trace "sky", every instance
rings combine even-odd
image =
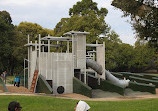
[[[23,22],[27,21],[28,22],[36,23],[42,26],[43,28],[54,29],[57,23],[63,18],[69,17],[69,9],[73,7],[78,1],[82,1],[80,0],[0,0],[0,11],[5,10],[10,13],[14,25],[19,25],[19,23],[23,21]],[[134,33],[131,26],[127,21],[131,19],[129,18],[123,18],[121,17],[123,14],[120,10],[115,8],[112,6],[111,5],[112,0],[93,0],[93,1],[98,3],[98,7],[101,8],[101,7],[109,9],[108,10],[108,14],[105,18],[106,23],[111,26],[111,29],[115,31],[120,37],[123,43],[134,45],[135,41],[136,41]]]

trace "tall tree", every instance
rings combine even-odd
[[[13,31],[13,25],[11,23],[12,21],[9,13],[5,11],[0,11],[0,56],[1,54],[0,59],[0,71],[4,71],[5,70],[9,71],[9,68],[8,67],[10,63],[11,55],[11,54],[13,50],[12,46],[13,42],[13,36],[12,36],[14,32]]]
[[[97,6],[97,3],[92,1],[93,0],[83,0],[81,1],[76,3],[76,5],[73,5],[73,8],[70,8],[69,11],[70,18],[62,18],[61,20],[56,26],[54,30],[54,34],[57,36],[60,36],[64,34],[65,32],[73,30],[78,31],[86,31],[90,32],[90,35],[88,35],[87,40],[88,43],[93,43],[97,39],[100,34],[107,35],[109,32],[109,28],[104,19],[108,12],[106,8],[102,8],[99,10]]]
[[[134,54],[132,58],[131,59],[129,66],[131,70],[131,71],[135,71],[140,72],[147,70],[151,68],[153,68],[151,64],[150,64],[154,59],[155,53],[155,49],[148,46],[148,44],[144,44],[142,45],[137,45],[137,47],[135,47],[133,54]]]
[[[47,34],[53,35],[53,30],[48,29],[44,29],[43,27],[36,23],[25,22],[22,22],[17,26],[17,30],[22,33],[22,34],[26,36],[29,35],[31,38],[31,40],[35,40],[36,38],[36,36],[37,38],[40,33],[42,37],[49,35]]]
[[[132,21],[131,23],[136,32],[138,38],[145,39],[143,40],[148,40],[150,46],[154,46],[158,50],[158,17],[158,4],[155,3],[155,0],[113,0],[112,5],[120,9],[124,12],[124,16],[130,16]]]
[[[0,11],[0,56],[0,72],[4,71],[5,69],[9,74],[13,74],[13,73],[15,70],[13,69],[18,69],[20,70],[16,70],[17,72],[18,73],[22,72],[23,63],[23,59],[25,55],[24,43],[28,42],[24,40],[26,40],[21,33],[18,32],[12,23],[12,20],[9,13],[6,11]],[[22,68],[19,69],[19,67],[20,67]]]

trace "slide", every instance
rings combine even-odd
[[[107,79],[108,80],[112,82],[112,83],[124,88],[128,86],[129,85],[129,81],[131,80],[120,80],[111,74],[109,71],[105,70],[105,75]],[[102,75],[103,71],[102,66],[97,63],[97,62],[90,59],[87,59],[86,62],[86,66],[91,68],[99,74]]]

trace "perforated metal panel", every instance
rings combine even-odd
[[[53,78],[54,76],[53,81],[53,92],[56,93],[57,93],[57,89],[59,86],[63,86],[65,90],[64,93],[72,93],[72,88],[73,82],[72,84],[73,80],[72,81],[73,77],[73,58],[72,54],[68,53],[54,53],[53,58],[54,62],[53,60]]]
[[[86,37],[83,35],[78,35],[77,38],[77,67],[82,69],[81,70],[81,71],[85,71],[86,65]]]

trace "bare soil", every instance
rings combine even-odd
[[[31,93],[30,90],[22,86],[18,87],[9,85],[6,86],[8,90],[8,92],[15,93]]]
[[[140,95],[139,95],[133,96],[135,95],[130,96],[114,97],[98,98],[91,98],[78,94],[73,93],[69,94],[56,94],[58,95],[50,94],[41,94],[43,93],[39,94],[31,93],[29,89],[28,91],[28,89],[23,87],[23,86],[18,87],[14,86],[7,85],[6,87],[7,87],[9,93],[4,93],[0,92],[0,95],[24,95],[39,96],[49,96],[61,98],[70,99],[83,100],[98,101],[119,101],[126,100],[141,99],[157,98],[158,98],[158,87],[156,90],[156,94]]]

